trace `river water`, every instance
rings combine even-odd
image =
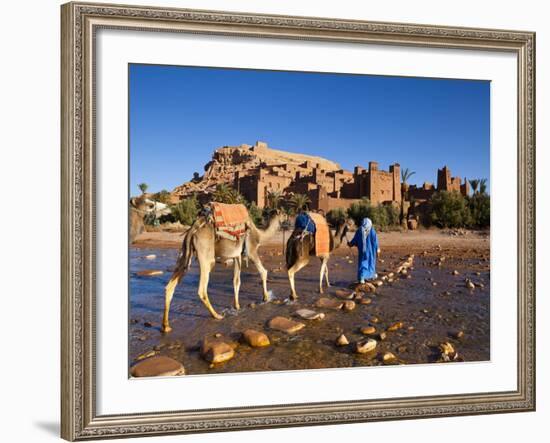
[[[241,311],[233,310],[232,268],[218,263],[210,278],[209,291],[210,300],[217,311],[225,314],[224,320],[214,320],[197,297],[198,268],[195,262],[176,290],[170,313],[172,332],[164,335],[160,332],[164,303],[164,289],[177,258],[177,249],[131,248],[130,256],[129,368],[141,356],[149,354],[166,355],[182,362],[188,374],[198,374],[327,368],[382,365],[381,356],[388,351],[396,355],[402,364],[435,363],[440,359],[439,344],[448,340],[454,345],[462,362],[490,360],[490,277],[488,247],[440,250],[426,247],[413,251],[408,248],[389,248],[383,252],[378,268],[379,272],[394,270],[410,252],[415,252],[414,267],[409,277],[403,276],[377,289],[376,294],[366,294],[373,302],[367,305],[359,305],[352,311],[317,309],[314,304],[318,299],[319,260],[315,259],[297,275],[296,282],[299,299],[296,303],[288,303],[289,285],[280,248],[273,247],[261,250],[264,266],[270,271],[268,286],[273,296],[273,302],[263,303],[260,277],[253,266],[242,269],[240,298]],[[346,290],[355,277],[355,257],[349,249],[341,247],[331,259],[329,267],[332,285],[327,296],[333,298],[337,289]],[[199,347],[205,336],[217,333],[239,343],[233,360],[212,366],[201,357]],[[296,319],[294,312],[301,308],[308,308],[327,313],[325,319],[313,321],[301,320],[307,326],[292,336],[267,329],[267,322],[276,315]],[[366,338],[360,332],[361,327],[372,325],[380,332],[399,320],[404,326],[397,331],[387,333],[386,339],[378,343],[377,352],[365,356],[354,352],[356,342]],[[241,342],[241,333],[249,328],[265,332],[273,343],[268,348],[255,349]],[[344,347],[336,347],[335,340],[343,332],[351,343]],[[140,276],[136,273],[148,269],[161,270],[164,274],[156,276]],[[483,286],[470,291],[465,282],[466,277]],[[458,340],[455,336],[459,330],[465,335]],[[154,260],[146,259],[147,255],[155,255]]]

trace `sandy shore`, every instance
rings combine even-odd
[[[489,238],[488,231],[462,231],[464,235],[452,235],[450,230],[432,229],[422,229],[414,231],[404,231],[378,232],[380,247],[410,247],[417,249],[439,245],[442,247],[461,248],[489,247]],[[133,247],[138,248],[180,248],[184,233],[180,232],[144,232],[137,238]],[[265,246],[272,247],[284,244],[284,239],[288,239],[290,232],[284,233],[279,231],[276,235],[269,239]],[[347,238],[352,239],[353,233],[348,233]]]

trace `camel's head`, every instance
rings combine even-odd
[[[130,206],[140,212],[144,214],[150,214],[154,213],[156,217],[170,214],[170,209],[166,204],[152,200],[143,196],[135,197],[130,199]]]
[[[341,240],[342,239],[346,236],[347,232],[353,227],[353,221],[349,218],[346,217],[338,222],[336,226],[336,232],[340,234],[339,236]]]
[[[266,215],[269,220],[277,218],[281,218],[284,216],[284,212],[279,208],[273,208],[268,210]]]

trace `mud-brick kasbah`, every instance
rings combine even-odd
[[[406,195],[409,202],[420,205],[428,200],[437,191],[457,191],[464,195],[469,194],[469,185],[467,180],[452,176],[448,167],[444,166],[437,171],[437,184],[425,183],[421,186],[401,184],[401,166],[397,163],[390,165],[388,171],[380,170],[377,161],[368,161],[368,167],[356,166],[353,171],[344,170],[339,164],[327,159],[270,148],[267,143],[259,141],[252,145],[226,146],[216,149],[210,162],[205,165],[203,177],[196,173],[191,181],[175,188],[172,193],[173,202],[195,195],[203,202],[208,201],[218,184],[224,183],[232,186],[250,202],[255,202],[261,209],[267,205],[267,196],[270,191],[278,191],[287,196],[295,193],[306,194],[310,200],[310,209],[328,211],[337,208],[345,209],[362,198],[367,198],[374,204],[391,204],[402,205],[402,196]],[[407,193],[402,193],[402,186],[406,186]]]

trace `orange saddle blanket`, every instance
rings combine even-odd
[[[216,228],[216,235],[235,241],[239,240],[241,236],[245,234],[246,230],[246,223],[248,219],[248,213],[246,207],[241,204],[227,204],[215,202],[211,203],[213,211],[215,228]]]
[[[316,255],[319,256],[323,254],[328,254],[330,251],[330,233],[329,226],[324,216],[317,213],[309,212],[308,214],[313,221],[315,225],[316,230],[315,237],[315,247]]]

